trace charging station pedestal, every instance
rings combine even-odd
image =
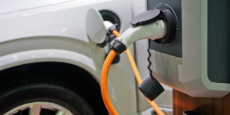
[[[230,108],[229,110],[230,104],[230,94],[227,95],[223,97],[219,98],[204,98],[192,97],[186,94],[176,90],[173,90],[173,115],[183,115],[181,114],[185,111],[192,111],[195,113],[191,115],[230,115]],[[183,114],[185,115],[189,115],[191,114]]]

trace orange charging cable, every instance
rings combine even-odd
[[[101,92],[103,100],[104,103],[107,109],[110,114],[111,115],[119,115],[113,106],[111,100],[110,100],[108,91],[107,86],[107,81],[109,69],[111,64],[113,60],[116,55],[116,52],[113,50],[111,50],[108,55],[105,61],[102,69],[101,78],[101,82],[100,84],[101,88]],[[127,48],[126,53],[127,55],[133,70],[137,81],[139,85],[142,83],[142,79],[141,78],[138,70],[134,60],[130,51],[129,48]],[[165,115],[157,105],[154,101],[151,101],[146,98],[147,100],[154,109],[158,115]],[[120,35],[116,30],[113,30],[113,34],[117,37],[121,36]]]
[[[100,84],[101,88],[101,92],[103,100],[104,103],[107,109],[110,114],[111,115],[119,115],[113,106],[111,101],[110,100],[107,87],[107,81],[109,69],[111,64],[113,60],[116,55],[116,52],[113,50],[111,50],[106,58],[104,63],[103,66],[101,74],[101,80]]]

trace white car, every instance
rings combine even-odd
[[[109,115],[102,101],[100,90],[100,78],[101,70],[106,54],[109,50],[109,46],[102,48],[88,38],[85,28],[85,23],[86,12],[91,8],[97,9],[101,14],[104,20],[108,20],[115,24],[121,33],[130,26],[129,22],[133,15],[145,10],[145,1],[141,2],[137,0],[46,0],[0,0],[0,75],[1,79],[0,84],[0,114],[9,115],[100,115]],[[111,66],[109,74],[108,85],[110,97],[114,106],[120,115],[136,115],[150,108],[149,104],[138,90],[133,72],[125,53],[120,56],[120,61]],[[172,94],[170,88],[156,100],[161,108],[172,108]],[[148,74],[147,65],[143,68],[139,65],[141,75]],[[134,48],[131,44],[130,49],[134,55]],[[147,55],[142,57],[145,62]],[[140,43],[144,45],[146,41],[141,41]],[[147,53],[147,49],[141,50]],[[111,35],[107,37],[115,37]]]

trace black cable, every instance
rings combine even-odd
[[[150,77],[153,78],[152,73],[152,72],[151,68],[150,68],[152,64],[150,59],[151,55],[150,50],[150,42],[151,40],[149,38],[148,43],[148,50],[147,50],[149,54],[149,55],[147,59],[149,63],[149,65],[147,67],[149,71]]]

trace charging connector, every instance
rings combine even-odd
[[[117,38],[112,46],[112,50],[113,49],[119,54],[126,50],[126,46],[127,47],[132,43],[138,40],[144,39],[157,40],[155,39],[165,38],[165,37],[170,30],[172,28],[171,25],[174,25],[170,23],[170,24],[167,22],[171,22],[173,21],[169,21],[166,15],[168,15],[163,12],[163,10],[157,9],[153,9],[155,10],[150,10],[139,14],[132,18],[132,19],[130,22],[132,26],[124,32],[121,36]],[[169,25],[170,27],[166,27]],[[173,33],[171,32],[169,32],[169,33]]]
[[[104,25],[107,31],[107,33],[112,34],[112,31],[115,30],[116,30],[116,26],[109,21],[104,21]]]
[[[145,39],[149,39],[153,40],[163,38],[166,34],[166,25],[164,21],[162,20],[158,20],[153,23],[145,25],[146,26],[141,26],[131,27],[124,32],[121,37],[116,38],[116,40],[113,45],[112,48],[113,49],[119,53],[121,53],[127,49],[122,47],[127,47],[134,42],[138,40]]]
[[[158,43],[167,43],[173,41],[174,37],[175,39],[176,31],[176,23],[174,15],[167,9],[153,9],[155,10],[150,10],[139,14],[132,18],[132,19],[130,22],[132,26],[123,33],[120,37],[116,38],[114,44],[112,45],[112,49],[114,49],[119,54],[126,50],[125,46],[126,47],[127,47],[132,43],[138,40],[144,39],[157,40],[159,39],[160,42]]]

